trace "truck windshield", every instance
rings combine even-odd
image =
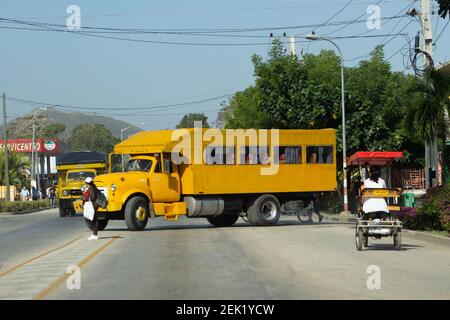
[[[130,171],[134,171],[149,172],[152,164],[152,162],[151,160],[141,159],[133,159],[128,162],[128,163],[125,171],[130,172]]]
[[[88,177],[95,178],[95,173],[93,172],[87,171],[89,172],[83,171],[79,171],[77,172],[69,172],[67,175],[67,180],[76,181],[83,181]]]

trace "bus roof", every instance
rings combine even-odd
[[[59,166],[63,165],[82,164],[90,164],[103,163],[107,163],[107,155],[103,153],[93,152],[71,152],[67,153],[61,154],[57,156],[56,165]]]
[[[193,139],[195,129],[191,128],[187,129],[169,130],[145,131],[137,133],[114,146],[114,153],[119,154],[140,154],[168,152],[170,153],[183,137],[188,136]],[[303,137],[307,137],[311,140],[317,140],[318,137],[328,137],[326,144],[335,144],[335,139],[336,129],[321,129],[319,130],[279,130],[280,134],[280,144],[285,143],[285,139],[292,140],[297,140]],[[224,139],[224,143],[228,144],[230,142],[226,141],[226,129],[212,129],[213,131],[220,132],[223,134]],[[211,129],[203,128],[202,131],[202,137],[206,130],[211,130]],[[209,144],[212,142],[203,141],[204,144]],[[179,139],[173,140],[172,135]],[[244,130],[255,130],[253,129],[241,129]],[[268,133],[268,137],[270,140],[270,133]],[[256,133],[260,130],[256,129]]]

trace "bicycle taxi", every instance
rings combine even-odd
[[[355,228],[355,237],[356,249],[359,251],[368,246],[369,236],[376,241],[384,237],[393,237],[393,241],[395,250],[401,250],[401,233],[403,225],[398,216],[402,209],[400,205],[399,200],[402,195],[402,188],[390,188],[390,179],[386,179],[387,188],[370,188],[358,189],[356,215],[357,213],[357,220]],[[386,172],[390,172],[390,167],[393,161],[404,157],[402,152],[378,152],[357,152],[348,159],[348,166],[357,166],[359,177],[363,182],[364,180],[360,175],[369,167],[377,166],[387,168]],[[369,198],[382,198],[386,200],[389,212],[383,215],[382,219],[377,219],[374,213],[367,213],[363,211],[363,207],[364,201]]]

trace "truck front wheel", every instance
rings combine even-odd
[[[280,204],[278,200],[275,196],[269,194],[265,194],[257,198],[249,207],[247,211],[247,216],[250,224],[260,226],[264,226],[275,225],[278,221],[280,217],[281,213],[281,209]]]
[[[231,226],[237,221],[239,217],[238,215],[227,214],[224,214],[216,216],[211,216],[207,217],[208,222],[217,227],[226,227]]]
[[[139,231],[144,230],[148,221],[149,215],[149,205],[147,201],[143,198],[139,196],[130,199],[127,203],[124,214],[125,218],[126,224],[129,230],[134,231]]]
[[[67,216],[67,212],[65,208],[63,208],[59,207],[59,211],[60,217],[64,217]]]

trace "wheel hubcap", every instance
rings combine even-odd
[[[145,208],[141,207],[139,207],[136,211],[136,217],[140,222],[144,221],[146,216],[146,212]]]

